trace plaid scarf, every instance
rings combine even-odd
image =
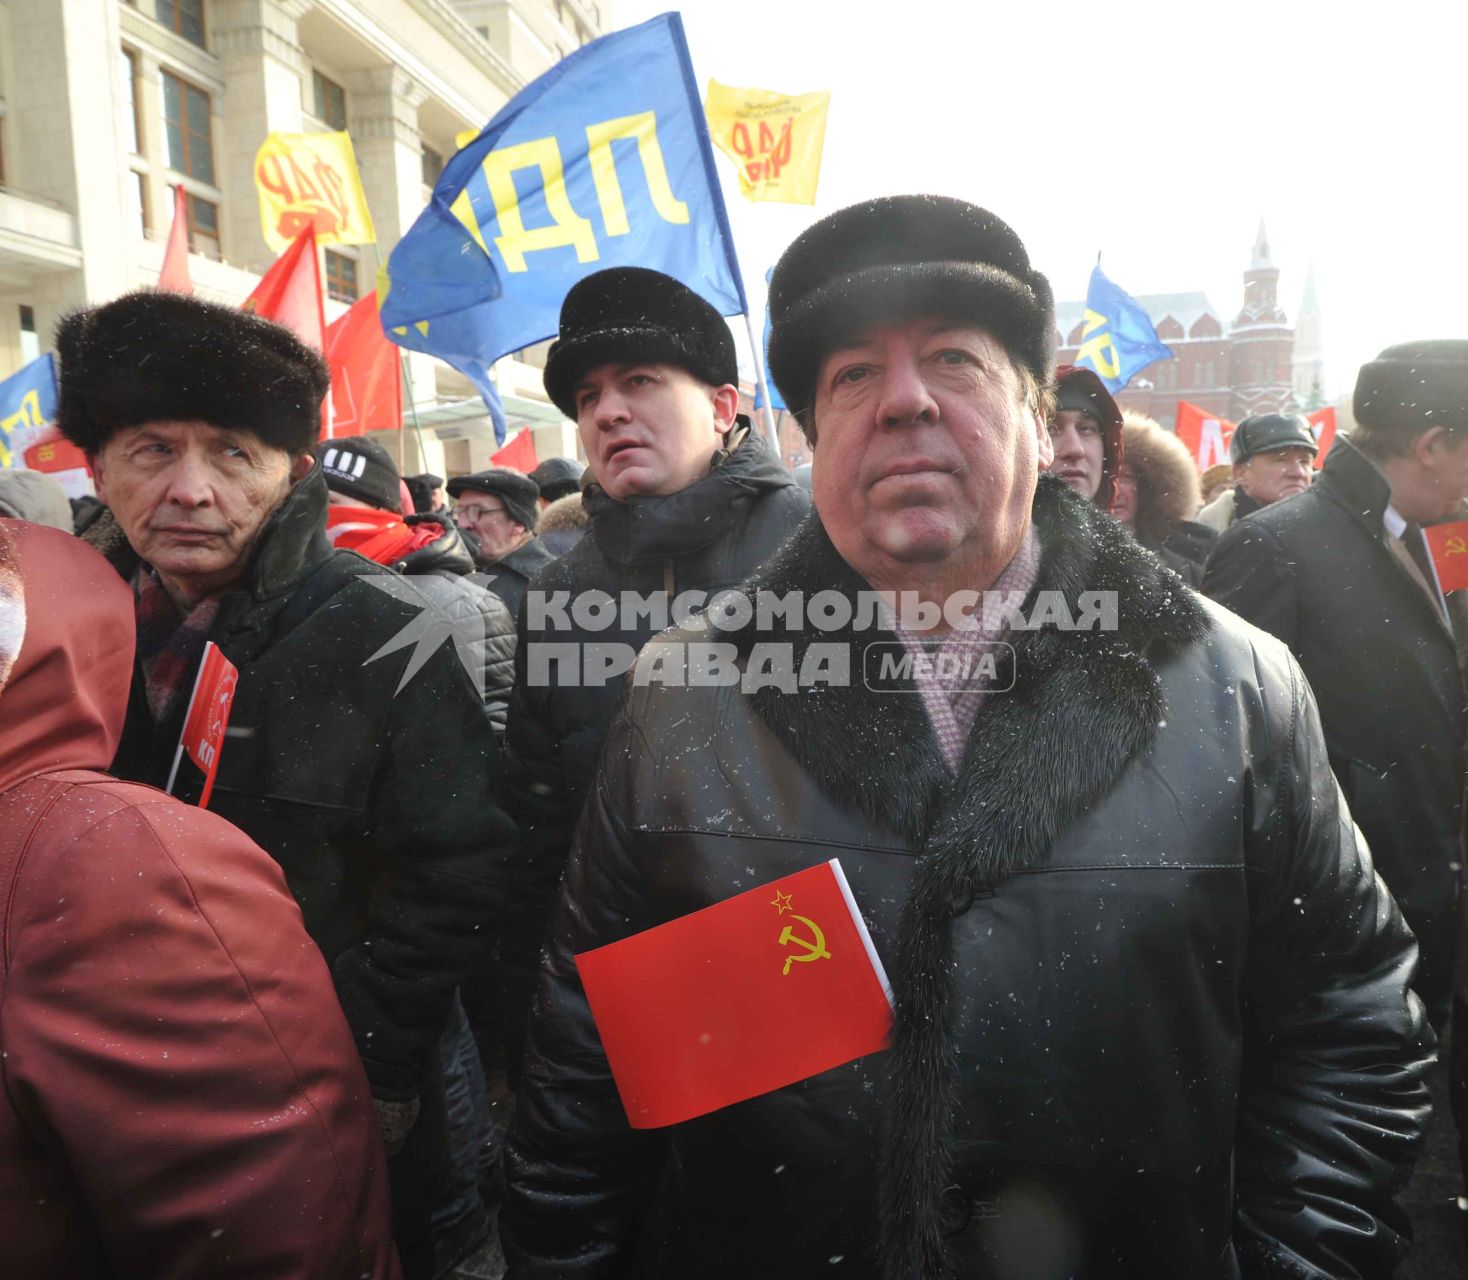
[[[166,723],[181,697],[188,696],[206,642],[219,608],[220,596],[209,597],[199,602],[186,617],[182,617],[152,567],[140,565],[132,580],[137,626],[137,658],[143,675],[148,706],[156,724]]]
[[[957,774],[972,727],[989,693],[982,683],[967,677],[948,681],[936,673],[916,681],[940,747],[951,770]],[[926,653],[934,657],[951,655],[955,671],[969,671],[968,661],[986,651],[991,644],[1004,641],[1010,629],[1008,616],[997,617],[994,630],[985,629],[982,600],[973,612],[973,628],[955,629],[938,638],[928,638],[924,633],[904,628],[893,619],[892,630],[915,657]],[[1032,524],[1027,530],[1019,549],[989,590],[1001,594],[1015,593],[1025,598],[1038,578],[1041,550],[1038,536]]]

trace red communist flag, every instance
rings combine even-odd
[[[1424,532],[1438,577],[1440,589],[1445,593],[1468,588],[1468,520],[1425,527]]]
[[[325,349],[324,301],[313,224],[300,234],[264,275],[255,289],[243,304],[243,308],[292,329],[302,341],[319,352]]]
[[[31,446],[24,450],[24,459],[27,468],[36,471],[50,473],[88,467],[87,459],[83,450],[66,439],[55,425],[47,426]]]
[[[330,367],[332,382],[329,400],[323,404],[323,438],[359,435],[369,431],[400,429],[402,424],[402,391],[398,348],[386,339],[380,323],[377,293],[371,291],[327,328],[324,354]]]
[[[1216,464],[1229,461],[1229,446],[1236,424],[1186,401],[1179,401],[1176,414],[1176,437],[1187,445],[1194,458],[1200,472]]]
[[[174,188],[174,211],[172,224],[164,255],[157,288],[192,296],[193,288],[188,266],[188,255],[189,251],[186,206],[186,194],[181,184]]]
[[[186,752],[197,767],[205,773],[205,781],[199,802],[200,807],[207,807],[211,796],[238,677],[238,670],[211,640],[206,644],[191,697],[182,734],[166,790],[171,794],[182,754]]]
[[[576,962],[630,1126],[643,1129],[675,1124],[785,1086],[886,1048],[892,1019],[890,986],[838,861],[832,860],[576,957]]]
[[[522,429],[513,439],[490,457],[490,462],[493,466],[510,468],[527,475],[539,465],[538,455],[534,445],[532,432],[528,429]]]
[[[1326,407],[1305,415],[1315,433],[1317,442],[1317,452],[1313,465],[1316,470],[1321,468],[1335,438],[1337,426],[1335,407]]]

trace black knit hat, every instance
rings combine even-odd
[[[402,513],[400,475],[394,460],[384,448],[373,441],[360,437],[350,437],[345,439],[324,441],[319,447],[317,453],[320,468],[329,489],[339,494],[356,499],[371,507]]]
[[[769,369],[788,406],[803,416],[813,406],[815,377],[822,357],[874,321],[932,315],[971,322],[991,332],[1042,386],[1049,383],[1055,345],[1054,299],[1046,277],[1031,268],[1025,247],[1013,230],[994,214],[959,199],[928,195],[882,197],[843,209],[813,224],[788,247],[772,273],[769,292],[770,336],[768,347]]]
[[[1256,455],[1294,448],[1302,448],[1314,452],[1318,445],[1307,418],[1297,414],[1266,413],[1247,417],[1235,428],[1230,445],[1230,461],[1234,464],[1241,464]]]
[[[575,384],[587,370],[608,362],[645,362],[677,365],[712,387],[739,382],[734,342],[727,324],[712,305],[674,278],[648,268],[618,267],[596,272],[577,283],[568,293],[561,308],[558,340],[550,347],[544,371],[545,392],[567,418],[576,420]]]
[[[1353,411],[1358,424],[1380,431],[1407,428],[1415,434],[1434,426],[1468,426],[1468,340],[1427,340],[1401,344],[1384,349],[1376,359],[1361,367],[1353,396]]]
[[[480,472],[451,478],[447,483],[448,494],[457,499],[464,490],[474,490],[499,496],[511,519],[529,530],[535,529],[539,490],[534,480],[518,472],[504,468],[491,468]]]
[[[127,294],[107,304],[74,312],[62,319],[55,334],[59,373],[58,427],[73,444],[94,453],[118,430],[152,421],[202,421],[221,428],[249,431],[266,443],[295,455],[311,453],[321,432],[321,402],[331,383],[325,362],[285,327],[240,310],[165,291],[148,290]]]

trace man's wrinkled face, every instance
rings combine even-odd
[[[92,461],[98,495],[110,507],[137,554],[186,595],[201,597],[230,585],[242,575],[265,522],[284,500],[294,482],[308,474],[313,464],[309,456],[294,458],[248,431],[223,429],[201,421],[160,421],[115,431]]]
[[[528,540],[528,532],[524,526],[510,517],[500,495],[473,489],[464,489],[460,493],[453,515],[460,528],[473,533],[478,540],[481,558],[486,561],[497,561],[512,552]]]
[[[1104,455],[1104,441],[1101,426],[1091,414],[1079,409],[1060,409],[1052,417],[1049,424],[1049,433],[1055,458],[1048,469],[1080,496],[1092,501],[1100,488],[1103,475]]]
[[[1262,505],[1269,505],[1307,490],[1312,482],[1315,451],[1302,447],[1293,447],[1256,454],[1234,468],[1236,486]]]
[[[874,327],[825,357],[818,372],[815,396],[814,500],[828,534],[844,559],[867,577],[901,578],[903,567],[964,557],[984,562],[1001,553],[1012,554],[1026,526],[1039,470],[1052,460],[1050,435],[1027,400],[1025,383],[1005,348],[985,330],[929,317]]]
[[[623,363],[600,365],[584,374],[576,384],[575,401],[580,436],[595,480],[613,500],[624,501],[633,496],[665,496],[687,488],[708,473],[714,454],[721,448],[737,414],[738,392],[731,384],[712,388],[681,368],[672,365]]]

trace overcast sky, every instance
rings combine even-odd
[[[809,220],[877,194],[923,190],[959,196],[991,209],[1014,225],[1061,300],[1081,298],[1098,250],[1108,276],[1133,294],[1203,289],[1226,324],[1242,306],[1242,280],[1260,218],[1264,217],[1280,279],[1280,300],[1293,324],[1312,261],[1325,320],[1328,390],[1349,391],[1358,365],[1392,342],[1425,337],[1468,337],[1468,249],[1465,245],[1465,83],[1468,79],[1468,3],[1394,0],[1359,18],[1354,7],[1288,0],[1239,0],[1209,8],[1138,0],[995,5],[979,0],[688,0],[681,8],[698,79],[793,93],[830,89],[833,94],[817,205],[809,207],[749,202],[739,195],[731,161],[717,153],[743,273],[751,294],[762,297],[764,271]],[[669,9],[667,0],[613,0],[614,23],[625,27]]]

